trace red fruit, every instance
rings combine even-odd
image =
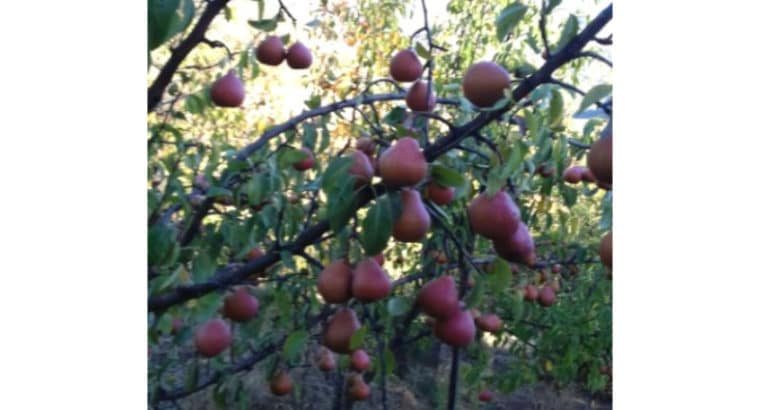
[[[512,236],[508,238],[494,239],[493,244],[494,248],[498,255],[504,259],[513,262],[519,262],[531,266],[535,263],[535,248],[533,239],[527,227],[524,223],[520,222],[518,228]]]
[[[351,368],[358,371],[364,371],[368,370],[371,364],[371,360],[368,354],[364,350],[360,349],[352,353],[350,358]]]
[[[362,137],[357,140],[355,145],[356,149],[363,152],[369,157],[374,156],[376,145],[375,141],[369,137]]]
[[[555,168],[553,166],[549,165],[542,165],[543,166],[540,166],[538,172],[539,170],[540,175],[546,178],[553,176],[555,172]]]
[[[323,334],[323,344],[333,352],[346,354],[350,352],[350,338],[361,326],[354,311],[349,308],[342,308],[335,313],[329,320]]]
[[[492,62],[481,62],[471,65],[465,74],[462,82],[463,92],[466,98],[476,106],[483,108],[493,106],[499,99],[504,98],[504,91],[508,89],[510,85],[510,78],[509,74],[504,68],[497,64]]]
[[[400,82],[410,82],[419,79],[423,71],[423,67],[419,59],[414,51],[410,49],[405,49],[398,52],[392,57],[390,65],[390,74],[393,79]]]
[[[607,234],[603,236],[600,242],[599,251],[600,258],[602,263],[609,268],[612,268],[612,260],[613,256],[612,249],[612,232],[608,232]]]
[[[218,79],[213,85],[210,92],[212,101],[218,106],[223,107],[238,107],[243,103],[245,96],[245,90],[244,85],[240,79],[236,75],[234,70],[230,70],[227,74]]]
[[[304,171],[309,169],[313,167],[314,163],[314,157],[312,151],[308,148],[304,147],[300,150],[308,155],[306,158],[292,165],[295,169],[299,171]]]
[[[283,371],[278,371],[271,380],[270,385],[270,389],[272,393],[278,396],[288,395],[293,389],[293,384],[292,380],[287,372]]]
[[[380,266],[374,258],[367,258],[357,264],[352,282],[352,295],[358,300],[364,302],[373,302],[384,298],[391,292],[392,282],[388,275]]]
[[[581,177],[584,182],[594,183],[598,182],[597,181],[590,169],[586,167],[581,167],[582,169],[582,173]]]
[[[478,328],[483,331],[486,332],[494,333],[500,330],[503,324],[501,319],[495,314],[484,314],[486,315],[481,315],[475,318],[475,323]]]
[[[524,290],[524,300],[531,302],[535,302],[538,299],[539,293],[538,289],[533,285],[527,285]]]
[[[369,183],[374,175],[374,169],[370,160],[364,152],[360,151],[355,151],[352,155],[353,161],[351,166],[348,171],[349,174],[355,177],[356,185],[363,185]]]
[[[286,53],[287,64],[294,69],[305,69],[309,67],[312,63],[312,55],[309,49],[299,41],[295,41],[288,49]]]
[[[503,191],[499,191],[489,198],[484,190],[470,204],[468,208],[469,221],[473,231],[489,239],[506,238],[511,237],[516,231],[521,222],[519,208],[508,194]]]
[[[247,256],[248,262],[253,261],[263,256],[264,256],[264,252],[258,247],[254,247],[248,252]]]
[[[317,284],[318,292],[327,303],[346,303],[351,297],[351,285],[353,273],[350,267],[345,259],[338,259],[330,264],[321,271],[318,277]]]
[[[455,194],[455,189],[452,187],[445,187],[438,184],[434,182],[432,182],[426,186],[426,196],[433,202],[439,205],[446,205],[453,201]]]
[[[606,186],[612,187],[612,174],[613,170],[612,161],[612,137],[610,134],[609,136],[601,138],[592,144],[587,155],[587,161],[588,167],[593,175],[598,181]]]
[[[245,287],[238,287],[234,292],[225,298],[223,309],[224,315],[230,319],[237,322],[243,322],[255,317],[258,311],[259,305],[257,300],[254,296],[250,295]]]
[[[371,391],[370,387],[361,379],[358,379],[356,382],[352,383],[349,389],[349,394],[352,400],[357,401],[361,401],[365,400],[370,397]]]
[[[554,289],[550,286],[543,286],[539,292],[538,299],[538,303],[545,307],[548,307],[554,304],[556,298]]]
[[[563,180],[570,184],[576,184],[580,182],[583,178],[583,173],[586,168],[581,166],[574,166],[566,169],[563,173]]]
[[[406,96],[406,104],[410,110],[420,112],[428,112],[433,110],[436,102],[436,98],[434,90],[428,86],[427,82],[418,80],[409,89]]]
[[[402,210],[400,215],[394,222],[392,234],[397,241],[404,242],[417,242],[423,240],[430,227],[431,222],[430,217],[421,200],[419,192],[412,189],[405,188],[401,190],[401,206]]]
[[[373,257],[381,267],[382,266],[384,265],[384,257],[382,253],[380,253],[378,254],[373,256]]]
[[[476,332],[474,321],[469,311],[458,310],[454,315],[446,319],[437,319],[434,328],[434,335],[443,342],[452,346],[459,347],[463,347],[474,341]]]
[[[335,369],[336,365],[335,359],[333,353],[328,350],[323,348],[320,352],[320,358],[319,356],[318,366],[320,370],[326,372],[331,371]]]
[[[458,293],[455,282],[452,276],[445,275],[433,280],[424,285],[420,291],[417,298],[417,302],[422,310],[429,315],[439,319],[445,319],[451,317],[459,311],[459,304]]]
[[[265,40],[260,43],[256,50],[256,56],[258,61],[264,64],[275,66],[280,64],[286,58],[286,51],[283,43],[279,36],[268,36]]]
[[[484,390],[479,393],[478,398],[480,401],[484,402],[488,402],[492,401],[493,397],[493,393],[488,390]]]
[[[380,176],[385,184],[393,186],[410,186],[415,185],[424,179],[427,173],[427,163],[417,141],[410,137],[402,137],[382,153],[378,161]]]
[[[554,264],[551,269],[552,273],[556,274],[560,273],[561,269],[562,268],[560,264]]]
[[[197,328],[194,337],[194,341],[195,347],[199,354],[205,357],[212,357],[217,355],[229,347],[232,342],[232,335],[229,326],[222,319],[216,318],[208,321]]]

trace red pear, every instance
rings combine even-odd
[[[330,264],[321,271],[317,280],[317,288],[319,293],[327,303],[346,303],[351,297],[351,285],[353,273],[350,267],[345,259],[338,259]]]
[[[286,58],[286,51],[282,40],[277,36],[269,36],[259,44],[255,53],[258,61],[264,64],[275,66],[280,64]]]
[[[494,333],[500,330],[503,324],[501,319],[495,314],[484,314],[486,315],[481,315],[475,318],[475,324],[481,331],[486,332]]]
[[[478,398],[480,401],[484,402],[488,402],[492,401],[493,397],[493,393],[488,390],[484,390],[479,393]]]
[[[559,264],[554,264],[551,269],[552,273],[557,274],[561,272],[562,266]]]
[[[423,81],[418,80],[409,89],[406,96],[406,104],[410,110],[420,112],[427,112],[432,111],[436,103],[436,98],[434,90],[428,86],[428,83]]]
[[[533,285],[527,285],[524,290],[524,299],[525,301],[534,302],[538,299],[539,293],[538,289]]]
[[[380,266],[383,266],[385,261],[384,257],[382,253],[380,253],[378,254],[373,256],[373,257],[377,262]]]
[[[359,378],[353,383],[351,383],[349,390],[349,395],[352,400],[357,401],[363,401],[369,398],[371,393],[371,388],[362,380],[364,379]]]
[[[336,364],[334,356],[332,352],[327,349],[323,348],[320,351],[318,363],[318,368],[322,371],[326,372],[334,370],[336,368]]]
[[[424,179],[427,173],[427,163],[417,141],[410,137],[402,137],[396,141],[393,145],[382,153],[378,161],[380,176],[385,184],[393,186],[410,186],[415,185]]]
[[[197,328],[194,335],[194,342],[197,352],[205,357],[212,357],[217,355],[229,347],[232,342],[232,335],[229,326],[222,319],[216,318],[208,321]]]
[[[452,276],[446,275],[433,280],[424,285],[420,291],[417,298],[417,303],[424,312],[433,317],[440,319],[445,319],[454,315],[459,311],[459,304],[458,293],[455,282]]]
[[[474,341],[476,332],[474,321],[469,311],[458,310],[454,315],[446,319],[437,319],[434,328],[434,333],[436,337],[445,343],[457,347],[463,347]]]
[[[416,53],[410,49],[405,49],[398,52],[392,57],[390,65],[390,74],[393,79],[400,82],[409,82],[414,81],[420,78],[423,71],[423,67]]]
[[[355,177],[356,183],[357,186],[369,183],[374,175],[374,169],[370,160],[364,152],[360,151],[355,151],[352,155],[353,161],[351,166],[348,171],[349,174]]]
[[[455,189],[452,187],[445,187],[436,183],[437,182],[432,182],[426,186],[426,195],[430,200],[438,205],[446,205],[453,201],[455,194]]]
[[[402,210],[400,215],[394,222],[392,235],[397,241],[404,242],[419,242],[424,238],[431,225],[430,217],[422,202],[421,197],[418,191],[406,188],[401,190],[401,206]]]
[[[592,144],[588,152],[587,157],[588,168],[600,184],[603,187],[607,186],[611,188],[613,168],[612,163],[612,135],[601,138]]]
[[[566,169],[563,173],[563,180],[570,184],[575,184],[579,183],[582,179],[583,174],[585,167],[579,166],[574,166]]]
[[[539,292],[538,300],[541,305],[545,307],[548,307],[554,304],[556,298],[554,289],[550,286],[544,285]]]
[[[470,66],[465,74],[462,82],[463,92],[466,98],[474,105],[483,108],[492,106],[500,99],[505,97],[504,92],[510,87],[510,77],[508,72],[504,68],[497,64],[492,62],[480,62]]]
[[[329,320],[323,333],[323,344],[333,352],[346,354],[351,352],[350,345],[350,338],[361,326],[361,325],[354,311],[349,308],[342,308],[335,313]]]
[[[612,268],[612,260],[613,256],[612,249],[612,232],[608,232],[607,234],[603,236],[600,242],[599,251],[600,258],[602,263],[609,268]]]
[[[370,369],[371,361],[370,357],[364,350],[360,349],[353,352],[350,357],[351,368],[361,372]]]
[[[256,316],[259,306],[258,301],[254,296],[250,295],[245,287],[242,286],[237,288],[234,292],[226,297],[224,301],[223,311],[225,316],[234,321],[239,322],[243,322],[251,319]]]
[[[373,157],[376,149],[376,145],[377,145],[373,139],[369,137],[361,137],[356,141],[355,145],[356,149],[363,152],[369,157]]]
[[[390,293],[392,285],[391,279],[374,258],[367,258],[357,264],[352,282],[352,295],[358,300],[364,302],[373,302],[384,298]]]
[[[227,74],[218,79],[213,85],[210,92],[212,101],[218,106],[223,107],[239,107],[243,103],[245,96],[245,88],[243,83],[236,75],[234,70],[230,70]]]
[[[309,49],[299,41],[295,41],[288,49],[286,53],[287,64],[294,69],[305,69],[309,67],[312,63],[312,55]]]
[[[597,181],[590,169],[586,167],[582,167],[582,173],[581,177],[584,182],[594,183],[598,182]]]
[[[493,245],[496,252],[502,258],[512,262],[519,262],[531,266],[535,263],[535,248],[533,239],[527,227],[524,223],[520,222],[518,228],[512,236],[508,238],[501,238],[493,241]]]
[[[270,389],[272,393],[278,396],[288,395],[293,389],[293,384],[292,380],[287,372],[280,370],[275,374],[270,383]]]
[[[308,148],[304,147],[300,150],[308,155],[307,157],[297,163],[293,164],[294,169],[300,171],[304,171],[309,169],[313,167],[315,160],[312,151]]]
[[[473,231],[489,239],[506,238],[511,237],[516,231],[521,222],[519,208],[509,195],[502,190],[489,197],[485,191],[477,196],[470,204],[468,208],[469,221]]]

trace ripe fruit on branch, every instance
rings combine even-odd
[[[480,62],[470,66],[464,76],[462,83],[463,91],[466,98],[476,106],[483,108],[492,106],[500,99],[504,97],[504,91],[508,89],[510,85],[510,78],[509,74],[504,68],[497,64],[492,62]]]
[[[410,186],[415,185],[424,179],[427,173],[427,163],[418,143],[414,138],[408,137],[402,137],[381,154],[378,163],[381,178],[385,184],[393,186]]]
[[[245,90],[244,85],[240,79],[237,76],[234,70],[229,70],[228,73],[220,78],[213,84],[210,92],[211,98],[215,105],[222,107],[238,107],[243,103],[245,96]]]
[[[423,67],[416,53],[410,49],[405,49],[398,52],[392,57],[390,65],[390,74],[393,79],[400,82],[410,82],[419,79],[423,71]]]
[[[612,136],[610,136],[601,138],[592,144],[587,155],[587,161],[590,171],[600,184],[602,187],[607,186],[611,187],[612,183]]]
[[[458,293],[455,282],[452,276],[446,275],[433,280],[424,285],[420,291],[417,298],[417,303],[426,314],[439,319],[445,319],[452,316],[459,311],[459,304]]]
[[[488,402],[492,401],[493,397],[493,393],[488,390],[484,390],[479,393],[478,398],[480,401],[484,402]]]
[[[566,169],[563,173],[563,180],[570,184],[576,184],[580,182],[583,178],[583,173],[586,168],[581,166],[573,166]]]
[[[361,137],[356,141],[355,146],[357,150],[361,151],[369,157],[374,156],[376,147],[376,143],[372,138],[368,137]]]
[[[317,288],[319,293],[327,303],[346,303],[351,297],[351,285],[353,273],[345,259],[338,259],[327,266],[320,272],[317,282]]]
[[[286,58],[286,51],[282,40],[277,36],[269,36],[260,43],[256,49],[256,58],[260,63],[275,66],[279,65]]]
[[[555,167],[549,164],[541,164],[536,170],[536,172],[540,174],[543,177],[547,178],[553,176],[555,172]]]
[[[455,189],[452,187],[445,187],[436,183],[437,182],[432,182],[427,185],[425,192],[427,198],[438,205],[446,205],[452,202],[455,196]]]
[[[533,285],[527,285],[524,290],[524,300],[531,302],[535,302],[538,299],[539,293],[538,289]]]
[[[355,151],[352,155],[353,161],[351,166],[348,171],[349,174],[355,177],[356,183],[357,186],[369,183],[374,175],[374,169],[369,159],[365,153],[361,151]]]
[[[556,298],[554,289],[550,286],[543,286],[539,292],[538,299],[539,304],[545,307],[548,307],[554,304]]]
[[[436,98],[434,90],[428,86],[428,83],[420,80],[418,80],[409,89],[406,96],[406,104],[410,110],[420,112],[428,112],[433,110],[436,102]]]
[[[474,341],[476,332],[474,321],[469,311],[462,310],[458,310],[452,316],[446,319],[437,319],[434,328],[434,335],[443,342],[452,346],[459,347],[463,347]]]
[[[562,266],[559,264],[554,264],[551,269],[552,273],[557,274],[561,272]]]
[[[318,362],[318,368],[322,371],[326,372],[334,370],[336,368],[336,364],[334,356],[332,352],[327,349],[323,348],[320,351]]]
[[[309,67],[312,63],[312,55],[309,49],[299,41],[295,41],[287,50],[286,55],[287,63],[291,68],[296,69],[305,69]]]
[[[377,262],[374,258],[367,258],[357,264],[352,282],[352,295],[358,300],[364,302],[373,302],[384,298],[391,292],[392,283],[388,275]]]
[[[378,254],[373,256],[373,257],[377,262],[380,266],[383,266],[385,261],[384,257],[382,253],[380,253]]]
[[[521,222],[520,217],[520,210],[510,196],[503,191],[500,191],[489,197],[484,190],[473,200],[468,207],[468,217],[473,231],[489,239],[506,238],[511,237],[516,231]]]
[[[365,371],[369,369],[371,364],[371,360],[369,356],[363,349],[355,350],[351,355],[350,360],[351,368],[360,372]]]
[[[501,319],[495,314],[489,314],[481,315],[475,318],[475,324],[481,331],[486,332],[494,333],[500,330],[503,324]]]
[[[229,326],[222,319],[216,318],[208,321],[197,328],[194,335],[194,341],[195,347],[199,354],[205,357],[212,357],[217,355],[229,347],[232,342],[232,335]]]
[[[273,377],[270,383],[270,389],[272,393],[278,396],[288,395],[293,389],[293,384],[292,380],[287,372],[280,370]]]
[[[349,395],[352,400],[357,401],[361,401],[365,400],[370,397],[371,390],[364,380],[360,377],[350,384],[349,391]]]
[[[226,297],[224,301],[223,311],[225,316],[234,321],[239,322],[243,322],[251,319],[256,316],[259,306],[258,300],[254,296],[250,295],[245,287],[243,286],[237,288],[234,292]]]
[[[533,265],[536,259],[534,241],[527,227],[524,223],[520,222],[518,227],[514,234],[507,238],[498,238],[493,241],[494,248],[497,254],[507,261],[523,263],[529,266]]]
[[[361,325],[354,311],[349,308],[342,308],[335,313],[329,320],[323,333],[323,345],[334,352],[346,354],[350,352],[350,338],[361,326]]]
[[[422,202],[419,192],[413,189],[405,188],[401,190],[401,213],[395,221],[393,225],[392,235],[397,241],[404,242],[417,242],[423,240],[430,227],[431,223],[430,217]]]
[[[594,183],[598,182],[597,181],[590,169],[586,167],[582,167],[582,173],[581,177],[584,182]]]
[[[313,167],[314,163],[314,157],[312,151],[308,148],[304,147],[299,149],[307,155],[307,157],[300,161],[293,164],[294,169],[300,171],[304,171],[309,169]]]
[[[602,263],[606,266],[611,269],[612,267],[612,256],[613,258],[612,249],[612,232],[608,232],[607,234],[603,236],[600,242],[599,251],[600,258]]]

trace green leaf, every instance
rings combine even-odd
[[[415,50],[418,55],[423,58],[427,60],[429,60],[431,57],[429,50],[426,49],[419,41],[415,42]]]
[[[554,8],[558,6],[561,2],[561,0],[548,0],[546,11],[547,14],[551,13]]]
[[[196,360],[191,362],[190,367],[186,370],[185,379],[185,390],[191,390],[197,386],[197,382],[199,377],[199,367]]]
[[[148,262],[150,266],[160,266],[171,254],[175,241],[176,233],[174,228],[165,224],[157,224],[149,229],[148,236]]]
[[[280,168],[284,168],[289,167],[307,158],[308,154],[300,150],[294,149],[285,149],[279,152],[278,159],[278,163]]]
[[[612,86],[608,84],[599,84],[590,89],[583,98],[577,111],[578,114],[583,111],[594,103],[606,97],[611,94],[612,90]]]
[[[191,22],[195,12],[195,6],[193,0],[148,0],[148,46],[149,50],[153,50],[165,42],[178,33],[184,31]]]
[[[190,94],[185,100],[185,107],[187,111],[193,114],[197,114],[202,113],[206,105],[206,99],[196,94]]]
[[[571,14],[568,19],[565,23],[562,30],[559,41],[556,45],[555,50],[558,50],[564,47],[570,40],[576,36],[578,32],[579,26],[578,20],[576,16]]]
[[[249,20],[248,23],[253,27],[260,30],[267,32],[271,32],[275,30],[277,26],[278,22],[276,19],[262,19],[257,21]]]
[[[388,302],[387,307],[388,311],[391,316],[400,316],[404,314],[409,311],[410,305],[410,301],[404,297],[399,296],[397,297],[392,297]]]
[[[447,187],[461,187],[465,185],[466,181],[462,175],[456,171],[438,164],[434,164],[432,168],[431,174],[434,181],[440,185]]]
[[[353,214],[356,201],[355,193],[353,188],[354,184],[354,178],[346,175],[341,184],[334,190],[328,193],[327,204],[327,216],[330,227],[334,232],[340,231],[348,222]]]
[[[338,186],[344,181],[349,169],[353,162],[352,157],[340,157],[334,160],[329,164],[322,177],[322,189],[328,192],[331,191]]]
[[[350,339],[349,348],[353,350],[357,349],[362,346],[365,337],[368,330],[368,326],[363,326],[353,334]]]
[[[502,10],[496,20],[497,36],[497,41],[503,41],[525,15],[528,9],[528,7],[520,2],[514,2]]]
[[[232,191],[229,190],[225,188],[219,187],[211,187],[208,191],[206,195],[209,197],[216,197],[231,196],[233,195]]]
[[[384,250],[391,236],[393,223],[393,213],[390,198],[384,196],[376,201],[374,205],[368,211],[362,223],[362,231],[360,237],[361,244],[366,254],[371,255],[376,255]]]
[[[396,106],[383,118],[383,122],[390,125],[395,125],[399,124],[403,121],[406,116],[406,108]]]
[[[308,340],[308,333],[304,330],[298,330],[289,334],[284,344],[283,351],[283,356],[286,361],[292,362],[300,356],[304,349]]]
[[[509,264],[498,256],[493,262],[493,269],[489,277],[489,281],[492,288],[498,292],[508,288],[510,286],[512,279],[512,273]]]
[[[387,346],[384,350],[383,355],[383,360],[385,361],[385,365],[386,373],[389,374],[393,374],[393,372],[396,366],[395,358],[393,353]]]
[[[552,90],[549,109],[549,123],[550,127],[555,127],[561,124],[563,118],[564,104],[562,95],[560,91],[555,89],[556,90]]]
[[[224,7],[224,16],[227,21],[230,21],[234,19],[234,12],[233,8],[228,5]]]

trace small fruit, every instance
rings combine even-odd
[[[463,347],[474,341],[476,332],[474,321],[469,311],[461,310],[457,310],[454,315],[446,319],[437,319],[434,328],[434,333],[436,337],[445,343],[457,347]]]
[[[365,371],[369,369],[371,364],[371,360],[369,356],[363,349],[355,350],[351,355],[350,360],[351,368],[360,372]]]
[[[298,40],[287,49],[286,54],[287,65],[294,69],[305,69],[309,67],[312,63],[312,55],[309,49]]]
[[[431,281],[424,285],[419,292],[417,299],[417,303],[424,312],[433,317],[441,319],[445,319],[454,315],[459,309],[459,304],[458,293],[455,282],[452,276],[445,275]]]
[[[430,227],[431,223],[430,217],[422,202],[419,192],[413,189],[405,188],[401,190],[401,206],[402,210],[400,216],[394,221],[392,235],[397,241],[404,242],[417,242],[423,240]]]
[[[371,389],[360,377],[356,382],[352,383],[349,389],[349,394],[351,399],[355,401],[363,401],[369,398],[371,393]]]
[[[612,268],[612,259],[613,255],[612,250],[612,232],[608,232],[607,234],[603,236],[600,242],[599,252],[600,258],[602,263],[609,268]]]
[[[257,259],[263,256],[264,256],[264,252],[258,247],[253,247],[247,254],[247,259],[249,262]]]
[[[520,222],[518,228],[512,236],[508,238],[501,238],[493,240],[493,245],[495,250],[498,255],[507,260],[513,262],[519,262],[531,266],[535,263],[536,258],[534,241],[527,227],[524,223]]]
[[[539,304],[545,307],[548,307],[554,304],[556,298],[554,289],[550,286],[543,286],[539,292],[538,299]]]
[[[423,71],[423,67],[416,53],[410,49],[405,49],[398,52],[392,57],[390,65],[390,74],[393,79],[400,82],[409,82],[414,81],[420,78]]]
[[[226,322],[219,318],[215,318],[206,322],[197,328],[194,337],[194,341],[195,347],[199,354],[205,357],[214,357],[229,347],[232,342],[232,335],[229,327]]]
[[[455,196],[455,189],[452,187],[445,187],[436,183],[437,182],[432,182],[426,186],[426,197],[438,205],[446,205],[452,202]]]
[[[555,170],[554,166],[547,164],[542,164],[537,170],[537,171],[541,176],[546,178],[554,176]]]
[[[280,370],[275,374],[270,383],[270,389],[272,393],[278,396],[288,395],[293,389],[293,384],[292,380],[287,372]]]
[[[539,292],[537,288],[533,285],[527,285],[524,290],[524,299],[525,301],[534,302],[538,299],[539,295]]]
[[[330,264],[321,271],[317,280],[317,290],[324,300],[328,303],[346,303],[351,297],[351,285],[353,273],[345,259],[338,259]]]
[[[590,169],[586,167],[582,167],[582,171],[581,178],[584,182],[594,183],[598,182],[597,181]]]
[[[320,350],[320,354],[318,362],[318,367],[321,371],[326,372],[333,371],[336,367],[336,362],[333,353],[327,349],[323,348]]]
[[[346,354],[350,352],[350,338],[361,326],[361,325],[354,311],[349,308],[342,308],[335,313],[329,320],[323,333],[323,345],[334,352]]]
[[[246,288],[241,286],[236,289],[232,294],[227,296],[224,301],[223,311],[225,316],[234,321],[239,322],[243,322],[251,319],[256,316],[259,306],[258,300],[253,296],[249,294]]]
[[[200,174],[194,178],[194,180],[193,185],[199,189],[203,191],[205,191],[209,189],[210,188],[210,184],[204,175]]]
[[[551,269],[552,273],[557,274],[561,272],[562,266],[559,264],[554,264]]]
[[[402,137],[381,154],[378,162],[380,175],[385,184],[393,186],[411,186],[415,185],[424,179],[427,173],[427,163],[418,143],[414,138],[408,137]]]
[[[374,170],[372,164],[366,154],[361,151],[355,151],[352,155],[353,161],[351,166],[348,171],[349,174],[355,177],[356,183],[357,186],[364,185],[370,182],[374,174]]]
[[[600,184],[600,188],[602,185],[611,187],[612,183],[612,174],[613,170],[612,161],[612,136],[610,136],[601,138],[592,144],[587,155],[587,159],[588,167],[593,175]]]
[[[239,107],[243,103],[245,96],[245,88],[243,83],[237,76],[234,70],[230,70],[228,73],[220,78],[213,84],[210,92],[211,98],[215,105],[222,107]]]
[[[492,62],[480,62],[470,66],[464,76],[462,83],[463,91],[466,98],[476,106],[483,108],[493,106],[499,99],[504,98],[504,92],[510,87],[510,77],[508,72],[504,68],[497,64]]]
[[[420,112],[427,112],[432,111],[436,103],[436,98],[434,90],[428,86],[428,83],[420,80],[418,80],[409,89],[406,96],[406,104],[410,110]]]
[[[279,65],[286,58],[286,51],[282,40],[277,36],[269,36],[258,45],[255,53],[257,59],[260,63],[275,66]]]
[[[357,150],[361,151],[369,157],[373,157],[376,149],[376,145],[377,145],[373,139],[369,137],[361,137],[356,141],[355,146]]]
[[[495,314],[489,314],[481,315],[475,318],[475,324],[481,331],[486,332],[494,333],[500,330],[503,324],[501,319]]]
[[[308,148],[304,147],[300,150],[306,154],[307,154],[307,157],[300,161],[293,164],[294,169],[300,171],[304,171],[309,169],[313,167],[315,160],[312,151]]]
[[[492,239],[511,237],[516,231],[521,221],[519,208],[508,194],[503,191],[499,191],[492,196],[488,196],[485,190],[473,200],[468,207],[468,217],[473,231],[487,238]]]
[[[374,258],[367,258],[357,264],[352,282],[352,286],[351,290],[354,297],[358,300],[364,302],[373,302],[385,298],[390,293],[392,286],[391,279]]]
[[[492,401],[493,397],[493,393],[488,390],[484,390],[479,393],[478,398],[480,401],[484,402],[488,402]]]
[[[566,169],[563,173],[563,180],[570,184],[576,184],[580,182],[583,178],[583,173],[586,168],[581,166],[573,166]]]

